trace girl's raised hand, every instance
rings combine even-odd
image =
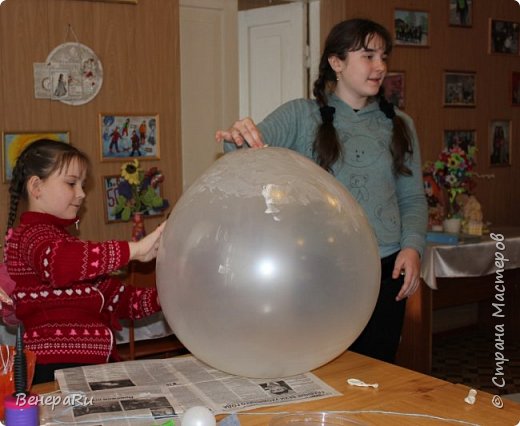
[[[242,119],[235,122],[229,130],[217,130],[215,137],[217,142],[230,141],[234,143],[238,146],[241,146],[245,143],[253,148],[260,148],[265,145],[262,138],[261,134],[253,120],[249,117]]]
[[[130,260],[137,260],[142,262],[146,262],[154,259],[157,255],[161,234],[162,236],[166,222],[164,221],[152,232],[146,236],[142,239],[136,242],[129,242],[130,254]]]

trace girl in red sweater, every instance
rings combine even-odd
[[[24,340],[26,348],[36,352],[37,360],[34,383],[54,380],[54,370],[79,365],[104,363],[108,361],[115,347],[113,329],[118,327],[118,318],[141,318],[160,310],[156,289],[139,289],[125,285],[110,273],[124,266],[131,260],[148,261],[155,258],[164,224],[138,242],[116,241],[95,242],[81,240],[67,232],[67,227],[79,223],[78,212],[85,198],[84,188],[89,164],[87,156],[69,144],[47,140],[39,140],[28,146],[17,160],[10,185],[10,202],[4,258],[8,273],[16,284],[12,296],[16,316],[25,326]],[[21,215],[19,225],[13,229],[20,200],[26,201],[27,209]]]

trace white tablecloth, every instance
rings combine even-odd
[[[509,261],[504,261],[503,269],[513,269],[520,268],[520,228],[498,228],[492,231],[492,234],[501,235],[505,238],[502,242],[504,248],[489,236],[490,234],[482,236],[480,241],[469,240],[472,242],[462,242],[456,245],[450,245],[428,244],[425,251],[421,271],[421,276],[428,286],[437,290],[436,278],[448,278],[473,277],[496,274],[501,264],[496,265],[496,260],[502,256]]]

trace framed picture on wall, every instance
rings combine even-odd
[[[429,16],[428,12],[415,10],[395,9],[394,12],[394,37],[395,45],[402,46],[407,46],[424,47],[429,46]]]
[[[472,27],[473,4],[473,0],[449,0],[449,25],[451,26],[468,27],[466,28]]]
[[[511,89],[511,95],[512,105],[515,106],[520,106],[520,72],[512,72]]]
[[[459,147],[467,153],[470,151],[470,147],[476,147],[476,131],[472,129],[473,130],[444,130],[444,147],[450,149],[457,146]]]
[[[114,211],[115,207],[117,203],[118,192],[117,188],[122,178],[120,175],[109,175],[102,177],[103,198],[104,204],[104,215],[105,223],[118,222],[122,220],[116,218]]]
[[[138,0],[86,0],[88,1],[99,2],[116,3],[120,3],[137,4],[138,2]]]
[[[102,113],[99,117],[99,125],[101,152],[101,161],[126,161],[132,158],[151,159],[159,159],[159,148],[160,144],[159,135],[159,118],[157,114],[114,114]]]
[[[507,166],[511,164],[511,141],[512,137],[511,120],[491,120],[489,126],[489,142],[490,164],[492,166]]]
[[[119,175],[108,175],[106,176],[102,176],[103,200],[104,208],[104,217],[105,223],[109,224],[123,221],[120,214],[116,214],[116,207],[118,203],[118,195],[119,197],[118,187],[123,178]],[[164,214],[164,210],[155,210],[150,208],[142,211],[143,216],[146,217],[159,216]],[[160,185],[158,185],[153,189],[157,195],[161,196]]]
[[[70,135],[68,131],[50,131],[46,132],[3,132],[2,137],[2,152],[3,176],[3,183],[11,180],[13,168],[18,157],[25,147],[39,139],[47,139],[70,143]]]
[[[388,72],[383,81],[384,94],[386,99],[393,104],[399,108],[404,110],[405,104],[405,73],[401,71],[396,71],[394,72]]]
[[[496,54],[502,54],[517,55],[519,54],[520,32],[520,23],[511,21],[497,20],[490,18],[489,23],[489,53]]]
[[[471,72],[445,71],[443,76],[444,80],[443,89],[444,93],[443,94],[444,106],[471,107],[476,106],[476,72]]]

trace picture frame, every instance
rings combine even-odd
[[[445,71],[443,75],[444,82],[443,85],[443,100],[444,106],[453,107],[476,107],[476,72],[456,71]]]
[[[156,160],[160,158],[159,118],[158,114],[124,114],[102,113],[99,116],[99,129],[101,161],[127,161],[133,158]]]
[[[405,109],[405,71],[394,71],[392,72],[388,72],[385,77],[382,84],[385,98],[392,104],[400,109]]]
[[[443,134],[444,148],[450,149],[456,146],[458,146],[462,149],[468,154],[470,147],[476,147],[476,129],[445,129]]]
[[[103,202],[104,210],[104,220],[106,224],[124,222],[121,218],[116,216],[113,210],[117,203],[117,198],[119,194],[117,189],[120,182],[123,178],[119,175],[106,175],[101,177],[102,181]],[[164,211],[159,211],[151,210],[142,213],[144,218],[164,215]],[[155,192],[159,195],[161,195],[160,187],[159,185],[155,188]]]
[[[396,46],[429,47],[429,12],[424,11],[405,9],[394,9],[394,41]]]
[[[473,24],[473,0],[448,0],[449,8],[449,25],[457,27],[471,28]]]
[[[489,150],[490,166],[507,166],[511,165],[511,145],[512,135],[511,120],[503,119],[495,119],[490,121],[489,126]]]
[[[106,224],[118,222],[122,222],[122,220],[118,220],[112,211],[115,207],[117,202],[117,198],[118,194],[117,187],[122,178],[120,175],[107,175],[102,177],[103,202],[104,208],[104,220]]]
[[[7,131],[2,133],[2,158],[3,172],[2,177],[4,184],[12,179],[12,173],[16,160],[22,151],[30,144],[40,139],[47,139],[70,143],[70,131]]]
[[[511,100],[512,106],[520,106],[520,72],[516,72],[514,71],[512,72],[511,83]]]
[[[515,55],[519,55],[520,35],[520,23],[518,22],[502,20],[498,20],[491,18],[489,20],[489,53],[492,54]]]
[[[116,3],[122,3],[133,4],[137,4],[138,2],[138,0],[86,0],[88,1],[97,2]]]

